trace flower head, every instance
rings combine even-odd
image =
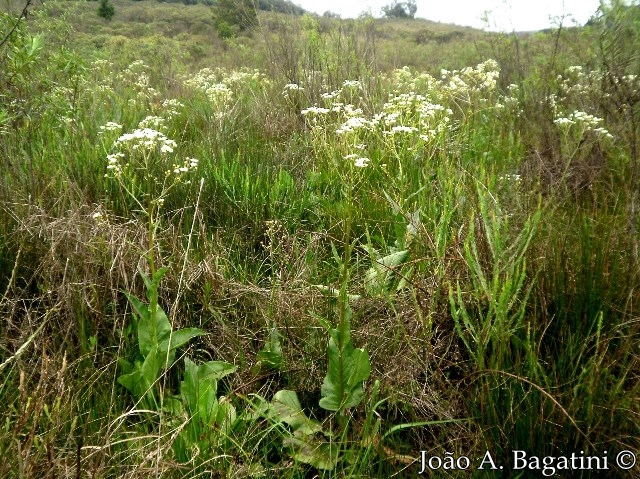
[[[360,158],[356,158],[354,162],[354,166],[361,168],[367,167],[371,160],[369,158],[363,157],[358,157]]]
[[[122,130],[122,125],[119,124],[111,121],[110,121],[106,123],[106,124],[99,127],[100,132],[103,133],[109,131],[118,131]]]

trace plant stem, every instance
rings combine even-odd
[[[339,384],[344,385],[345,380],[344,375],[343,354],[345,346],[345,333],[347,329],[347,311],[348,305],[347,284],[349,280],[349,265],[351,250],[351,235],[352,213],[351,205],[353,198],[353,166],[350,164],[349,169],[347,189],[347,213],[345,219],[345,234],[344,238],[345,246],[340,280],[339,313],[338,337],[340,342],[338,346],[340,352],[339,357],[340,364],[339,371]],[[341,433],[345,434],[346,422],[345,408],[341,407],[338,414],[338,422]],[[342,392],[344,397],[344,389]]]

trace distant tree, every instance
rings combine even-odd
[[[416,0],[408,0],[404,1],[394,0],[394,2],[386,6],[382,7],[382,12],[385,18],[406,18],[411,19],[415,18],[417,10]]]
[[[115,13],[115,9],[113,5],[109,0],[100,0],[98,11],[98,15],[103,18],[107,20],[111,20]]]
[[[281,13],[291,14],[301,16],[307,12],[301,7],[287,0],[258,0],[258,9],[265,11],[271,11]]]
[[[325,18],[341,18],[340,14],[328,10],[324,12],[322,16]]]
[[[218,0],[214,8],[214,18],[216,29],[220,37],[227,38],[234,36],[239,32],[249,29],[257,24],[257,10],[253,0]]]

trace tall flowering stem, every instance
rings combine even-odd
[[[112,148],[115,152],[107,155],[107,172],[105,176],[114,179],[147,217],[147,249],[145,253],[151,280],[155,287],[149,287],[149,309],[151,317],[155,318],[158,308],[158,292],[155,283],[157,268],[154,254],[157,229],[159,225],[159,213],[169,192],[183,181],[184,175],[197,168],[198,160],[188,157],[176,164],[174,152],[177,146],[175,141],[166,137],[165,134],[149,126],[163,127],[162,118],[146,117],[133,132],[121,135],[114,143]],[[119,125],[111,122],[103,130],[115,131]],[[151,334],[154,338],[158,332],[153,330]],[[152,330],[156,324],[152,322]]]

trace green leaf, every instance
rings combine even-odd
[[[147,306],[141,302],[138,298],[126,292],[123,292],[131,304],[134,310],[134,313],[138,316],[138,320],[148,320],[149,316],[149,312]]]
[[[136,362],[132,371],[119,377],[118,382],[132,393],[135,397],[140,398],[147,396],[153,396],[152,387],[159,377],[164,368],[164,362],[167,355],[158,354],[157,350],[151,350],[142,363]]]
[[[338,328],[330,330],[330,338],[328,344],[328,369],[321,388],[322,397],[319,404],[322,408],[332,411],[340,411],[358,405],[362,399],[363,393],[362,382],[367,379],[370,374],[370,363],[368,353],[363,349],[354,349],[350,339],[350,325],[351,309],[346,303],[345,315]]]
[[[188,411],[192,414],[195,414],[198,410],[198,402],[200,391],[200,385],[198,368],[197,364],[192,361],[187,357],[185,359],[185,369],[184,380],[181,382],[180,393],[187,406]]]
[[[148,319],[141,318],[138,324],[138,340],[140,352],[144,356],[154,348],[156,348],[168,339],[172,329],[171,325],[164,310],[158,305],[155,312],[155,317],[151,319],[151,312],[147,315]],[[153,336],[152,321],[155,321],[155,339]]]
[[[223,431],[229,431],[235,422],[237,418],[237,413],[235,408],[231,402],[230,398],[223,396],[218,401],[218,406],[217,414],[215,419],[215,423],[219,425]]]
[[[324,285],[319,285],[312,285],[317,288],[324,293],[333,297],[339,298],[340,294],[340,290],[339,289]],[[361,295],[352,294],[346,294],[349,301],[361,299]]]
[[[163,410],[174,416],[180,416],[184,413],[184,409],[181,401],[176,397],[166,397],[163,404]]]
[[[195,337],[201,336],[206,334],[205,332],[197,328],[186,328],[173,332],[170,336],[170,345],[169,343],[169,339],[167,336],[167,340],[162,342],[159,347],[160,351],[167,352],[167,345],[169,351],[172,351],[187,343],[189,341]]]
[[[365,273],[365,280],[364,285],[365,289],[370,296],[377,296],[385,292],[389,292],[393,283],[395,273],[394,269],[403,264],[406,260],[409,254],[409,250],[402,250],[388,255],[380,259],[374,259],[372,267]]]
[[[319,404],[322,408],[332,411],[338,411],[356,406],[361,402],[363,395],[362,382],[370,376],[370,363],[367,351],[363,349],[354,349],[350,341],[340,350],[333,336],[329,341],[328,351],[329,361],[328,371],[321,388],[322,397]]]
[[[250,407],[243,413],[242,418],[247,421],[255,421],[264,418],[274,422],[279,422],[277,413],[271,403],[264,398],[257,394],[249,394],[249,396],[246,400]]]
[[[280,339],[280,335],[275,327],[273,327],[268,340],[265,344],[260,352],[258,353],[257,358],[260,364],[268,368],[273,369],[280,370],[284,363],[283,354]]]
[[[335,443],[322,442],[313,437],[305,435],[297,435],[292,437],[284,439],[283,444],[293,449],[293,458],[301,462],[311,465],[317,469],[324,470],[334,470],[339,460],[339,445]]]
[[[134,365],[125,359],[123,358],[118,358],[117,362],[119,366],[123,373],[123,374],[127,374],[133,371],[134,367]]]
[[[235,372],[237,368],[235,365],[222,361],[210,361],[200,365],[199,368],[201,377],[211,378],[217,380],[219,380]]]
[[[118,383],[124,387],[133,395],[139,399],[146,389],[142,383],[143,379],[143,375],[140,369],[134,369],[133,371],[127,374],[122,375],[117,379]]]
[[[162,279],[169,269],[168,267],[162,267],[158,269],[157,269],[153,275],[152,279],[153,287],[157,290],[159,287],[160,283]]]
[[[144,390],[145,394],[160,377],[165,368],[166,355],[154,349],[146,356],[141,369],[143,376]]]
[[[153,287],[153,284],[151,280],[144,272],[140,271],[140,274],[142,278],[145,285],[145,287],[147,291],[148,292],[152,291]]]
[[[157,301],[158,296],[158,292],[161,280],[167,272],[169,268],[167,267],[162,267],[155,271],[151,279],[144,272],[140,271],[141,276],[145,285],[147,292],[147,297],[150,303],[151,302]]]
[[[396,201],[383,189],[382,191],[384,195],[392,209],[393,214],[394,216],[400,214],[402,211],[400,204]]]
[[[276,412],[279,419],[289,425],[293,429],[294,433],[297,432],[304,434],[313,434],[322,431],[322,427],[320,423],[309,418],[305,415],[295,392],[288,390],[281,390],[276,393],[272,401],[272,405]]]
[[[125,294],[132,306],[137,317],[138,328],[138,342],[140,353],[145,357],[151,349],[156,347],[162,342],[168,338],[172,328],[166,314],[160,306],[156,307],[154,318],[151,318],[151,310],[136,297],[125,292]],[[155,338],[153,332],[154,332],[152,320],[155,324]]]
[[[219,403],[217,398],[218,380],[225,376],[234,372],[236,367],[228,363],[220,361],[213,361],[198,365],[193,362],[189,358],[185,358],[185,374],[184,379],[181,383],[181,387],[180,392],[190,414],[199,416],[202,421],[207,424],[212,425],[217,422],[219,414]]]

